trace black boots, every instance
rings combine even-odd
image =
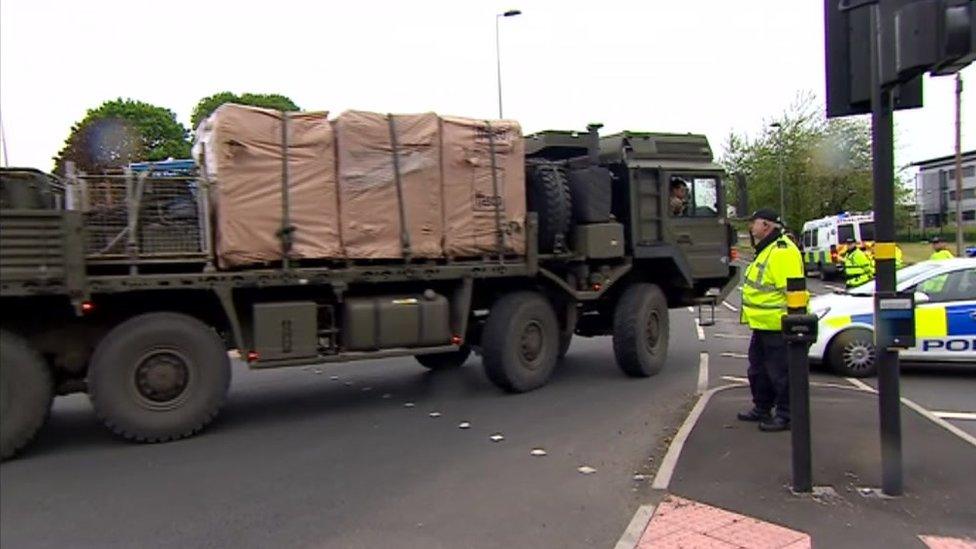
[[[741,421],[758,422],[766,421],[771,419],[771,415],[769,411],[764,411],[757,408],[754,408],[746,412],[741,412],[737,414],[737,419]]]
[[[790,420],[777,416],[760,422],[759,427],[760,430],[766,432],[777,432],[790,430]]]

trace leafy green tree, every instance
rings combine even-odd
[[[786,111],[765,127],[755,139],[733,132],[728,136],[720,162],[730,174],[746,175],[750,212],[762,206],[780,210],[780,177],[784,188],[785,221],[790,228],[799,231],[805,221],[844,211],[867,211],[873,208],[871,137],[869,122],[862,118],[826,119],[812,94],[803,95]],[[903,205],[908,199],[911,191],[900,181],[896,186],[896,200]],[[735,185],[727,185],[728,204],[737,204]]]
[[[109,169],[122,167],[132,162],[162,160],[169,158],[185,158],[189,156],[190,148],[187,129],[176,120],[175,114],[168,109],[140,101],[120,98],[102,103],[99,107],[88,110],[84,118],[73,125],[62,149],[55,158],[55,173],[63,174],[66,161],[73,161],[78,170],[88,173],[98,173]]]
[[[224,91],[201,99],[194,108],[191,117],[191,125],[194,129],[221,105],[229,102],[259,107],[288,111],[297,111],[301,109],[290,98],[279,94],[261,94],[245,93],[241,95],[237,95],[232,92]]]

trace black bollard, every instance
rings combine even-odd
[[[812,493],[812,460],[809,391],[809,369],[808,348],[817,338],[817,316],[806,313],[809,299],[805,284],[805,278],[789,278],[787,282],[787,315],[783,317],[783,330],[787,345],[787,351],[791,420],[792,464],[792,488],[795,493]]]

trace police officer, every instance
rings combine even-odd
[[[933,252],[929,259],[932,260],[939,260],[950,259],[956,256],[949,250],[944,242],[940,237],[933,237],[931,241]]]
[[[749,362],[748,377],[754,405],[752,409],[738,414],[738,420],[758,422],[761,431],[784,431],[790,429],[789,388],[785,338],[782,333],[782,317],[787,311],[786,287],[788,278],[800,278],[804,276],[803,260],[798,248],[784,233],[783,224],[777,212],[769,209],[759,209],[749,218],[749,230],[756,252],[755,259],[746,269],[742,287],[742,322],[748,324],[753,331],[748,354]],[[771,415],[775,404],[775,416]]]
[[[868,257],[866,253],[857,246],[853,238],[846,239],[847,249],[844,262],[846,283],[847,288],[859,286],[873,279],[874,275],[874,270],[872,262]]]

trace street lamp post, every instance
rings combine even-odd
[[[497,74],[498,96],[498,103],[499,119],[503,119],[502,96],[501,63],[500,60],[500,45],[499,22],[502,17],[513,17],[521,14],[521,10],[509,10],[500,14],[496,14],[496,56]]]
[[[771,128],[776,128],[777,132],[777,139],[778,149],[777,153],[778,161],[779,183],[780,205],[780,218],[785,221],[786,217],[785,207],[783,166],[782,135],[782,126],[780,122],[775,122],[770,125]]]

